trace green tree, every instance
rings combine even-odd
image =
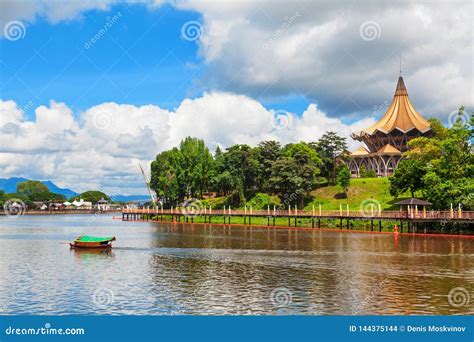
[[[48,187],[41,182],[39,181],[32,180],[28,180],[17,184],[17,193],[28,197],[32,195],[39,194],[49,193],[49,191]]]
[[[88,201],[93,203],[94,204],[98,203],[96,202],[102,199],[102,198],[108,201],[110,201],[111,200],[109,196],[108,196],[103,192],[95,190],[91,190],[82,193],[79,195],[72,198],[71,200],[78,200],[83,199],[84,201]]]
[[[398,197],[398,195],[407,191],[410,191],[411,197],[414,197],[415,192],[423,187],[422,179],[425,173],[423,165],[420,161],[411,159],[402,159],[399,163],[392,176],[389,177],[390,183],[390,194],[393,196]]]
[[[225,153],[222,154],[222,159],[219,163],[220,170],[217,171],[224,173],[226,170],[230,176],[230,179],[226,179],[233,187],[232,195],[234,204],[239,205],[245,202],[245,195],[246,191],[250,191],[253,193],[257,190],[258,178],[260,167],[258,160],[258,150],[244,144],[237,144],[226,149]]]
[[[285,204],[297,204],[302,208],[304,199],[317,183],[317,177],[320,172],[319,168],[322,164],[321,160],[318,156],[316,152],[305,143],[299,143],[297,144],[288,144],[282,150],[282,154],[273,164],[271,176],[269,182],[272,189],[281,196]]]
[[[185,195],[185,186],[180,184],[181,173],[180,152],[177,147],[171,150],[165,151],[157,155],[156,159],[151,163],[151,176],[150,185],[155,191],[158,197],[168,206],[178,204],[178,202],[182,201]]]
[[[272,171],[273,164],[281,155],[281,146],[279,142],[275,141],[264,141],[259,144],[257,148],[258,160],[260,168],[259,177],[258,181],[259,185],[262,189],[268,189],[268,181],[271,175]]]
[[[336,132],[329,131],[324,134],[317,142],[317,143],[313,145],[321,159],[323,163],[322,168],[322,175],[327,178],[333,185],[336,181],[336,158],[347,153],[347,147],[346,138],[339,136]]]
[[[179,180],[185,188],[186,196],[191,197],[202,196],[204,191],[209,189],[210,181],[210,172],[213,166],[213,158],[208,149],[205,145],[203,140],[190,137],[186,137],[180,144],[180,168],[182,172]]]
[[[351,178],[351,174],[348,168],[344,165],[339,171],[337,177],[337,182],[340,187],[345,195],[346,198],[349,197],[347,196],[350,185]]]

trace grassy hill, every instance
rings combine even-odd
[[[320,188],[311,192],[312,198],[308,199],[305,205],[305,210],[311,210],[313,205],[317,211],[320,203],[323,210],[338,210],[342,203],[344,211],[348,201],[350,210],[359,210],[363,201],[372,199],[380,202],[382,210],[396,210],[400,209],[394,203],[411,196],[409,193],[403,195],[396,199],[390,195],[390,183],[388,178],[361,178],[359,179],[351,179],[351,183],[347,199],[342,195],[340,186],[328,186]],[[263,193],[255,193],[247,204],[247,206],[251,205],[255,209],[266,209],[269,204],[272,209],[273,205],[282,206],[282,201],[275,195],[271,195]],[[222,209],[224,205],[229,206],[228,197],[218,197],[216,198],[209,198],[202,201],[204,205],[211,206],[215,209]],[[421,198],[421,192],[416,196]]]
[[[321,188],[311,192],[313,199],[304,208],[311,211],[312,205],[315,205],[317,209],[321,203],[323,210],[338,210],[340,205],[343,204],[344,210],[348,201],[350,210],[357,210],[363,201],[373,199],[379,201],[383,210],[392,209],[396,210],[399,208],[393,203],[395,203],[402,199],[411,197],[408,193],[396,199],[390,195],[390,183],[388,178],[361,178],[357,179],[351,179],[351,183],[347,198],[342,198],[341,189],[339,186],[329,186]]]

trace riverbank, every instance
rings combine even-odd
[[[90,210],[50,210],[52,211],[46,210],[29,210],[23,211],[13,214],[8,214],[4,211],[0,211],[0,216],[12,216],[35,215],[73,215],[96,214],[101,214],[116,213],[121,212],[121,209],[114,210],[110,210],[102,211],[92,209]]]
[[[125,221],[137,221],[146,222],[151,221],[166,224],[207,224],[219,226],[241,226],[261,228],[310,229],[323,229],[343,231],[352,231],[374,233],[372,232],[392,233],[396,230],[400,233],[447,236],[459,236],[474,237],[474,231],[471,224],[459,225],[457,226],[439,223],[435,225],[431,222],[417,222],[417,225],[412,224],[410,228],[402,225],[397,221],[391,220],[375,219],[376,224],[370,220],[359,220],[335,218],[327,218],[321,217],[316,225],[316,219],[312,218],[296,217],[289,220],[285,217],[275,217],[253,216],[249,223],[249,217],[237,216],[214,216],[210,222],[208,217],[202,215],[188,216],[177,216],[164,214],[155,216],[144,216],[144,219],[137,218],[125,219]],[[122,217],[113,217],[117,219],[122,219]]]

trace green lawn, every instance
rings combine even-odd
[[[372,199],[377,201],[381,204],[382,210],[396,210],[399,208],[393,203],[395,203],[402,199],[411,197],[408,193],[396,199],[390,195],[390,183],[388,178],[361,178],[357,179],[351,179],[351,182],[348,194],[348,198],[342,198],[341,193],[341,188],[338,186],[329,186],[318,189],[311,192],[313,200],[306,204],[305,209],[310,211],[313,205],[315,205],[317,211],[320,203],[323,210],[338,210],[342,203],[344,211],[348,201],[350,210],[358,210],[363,202]]]

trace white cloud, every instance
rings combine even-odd
[[[97,1],[93,0],[69,1],[49,0],[51,1],[37,0],[22,1],[6,0],[0,2],[0,25],[2,28],[0,31],[0,38],[3,34],[3,27],[9,22],[17,20],[33,23],[39,17],[43,17],[53,24],[63,21],[73,20],[81,17],[84,12],[91,10],[108,10],[114,1],[110,0]]]
[[[289,125],[279,129],[274,124],[275,112],[264,107],[257,101],[245,96],[213,91],[198,98],[184,100],[176,110],[171,112],[152,105],[138,107],[126,104],[106,103],[96,106],[74,116],[67,104],[51,101],[49,106],[41,106],[36,109],[36,118],[31,121],[25,119],[17,105],[12,101],[0,101],[0,166],[2,177],[21,176],[39,179],[51,179],[59,185],[82,191],[89,189],[100,189],[110,194],[146,193],[137,164],[142,162],[148,170],[150,161],[161,151],[177,146],[181,140],[187,136],[202,137],[212,151],[219,145],[225,147],[238,143],[254,145],[263,140],[274,139],[285,143],[303,140],[316,141],[326,130],[333,130],[347,137],[360,123],[348,125],[335,118],[329,118],[312,103],[300,117],[293,114]],[[365,127],[370,122],[363,122]]]
[[[251,2],[218,2],[186,1],[178,3],[178,7],[185,10],[195,10],[202,14],[204,33],[200,41],[200,52],[211,67],[210,71],[217,89],[223,86],[231,91],[246,94],[253,97],[298,94],[304,95],[332,116],[366,116],[370,109],[393,95],[399,68],[399,53],[402,52],[403,70],[407,86],[416,106],[423,110],[422,114],[447,120],[446,114],[463,104],[468,107],[474,107],[472,76],[472,41],[473,29],[471,16],[474,4],[470,1],[421,3],[414,1],[404,2],[402,6],[396,2],[336,2],[332,1],[282,2],[267,1]],[[367,36],[363,39],[360,32],[361,26],[369,22],[376,22],[374,40]]]

